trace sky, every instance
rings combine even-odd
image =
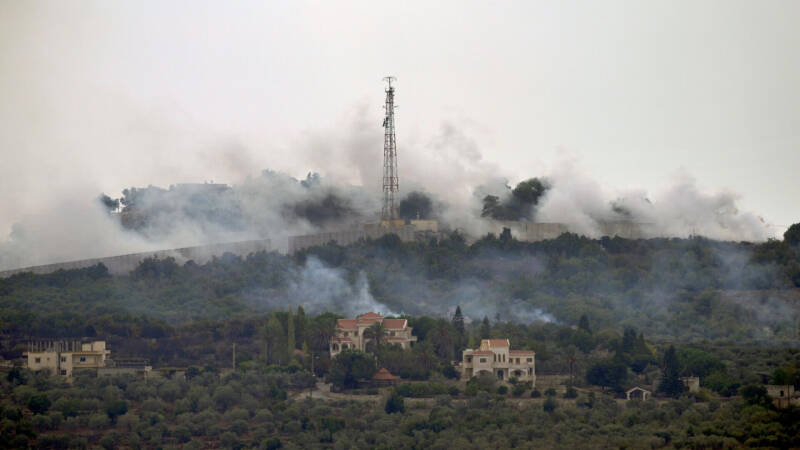
[[[301,177],[312,170],[348,183],[372,186],[380,182],[380,166],[364,171],[364,162],[381,161],[384,75],[396,75],[397,131],[401,181],[460,187],[466,177],[480,184],[489,173],[514,181],[551,172],[567,161],[608,189],[658,192],[689,176],[704,192],[735,192],[739,208],[757,213],[778,230],[800,220],[796,203],[800,193],[800,61],[800,1],[500,1],[307,2],[93,1],[0,2],[0,243],[19,221],[54,210],[96,197],[101,191],[117,198],[125,187],[209,181],[235,183],[269,168]],[[370,143],[374,123],[374,155],[342,151],[366,132]],[[455,157],[440,141],[455,138],[460,141]]]

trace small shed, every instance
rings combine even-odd
[[[647,400],[651,395],[651,391],[645,389],[640,387],[635,387],[626,391],[626,400],[636,399]]]
[[[397,377],[393,375],[385,368],[381,368],[372,378],[372,385],[381,387],[386,386],[391,386],[395,384],[397,380]]]
[[[681,377],[682,382],[689,392],[698,392],[700,389],[700,378],[696,376],[690,376],[686,377]]]

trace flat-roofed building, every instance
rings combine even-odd
[[[409,327],[406,319],[388,319],[377,313],[370,312],[358,316],[354,319],[338,319],[334,336],[330,341],[330,354],[332,358],[343,350],[350,349],[365,351],[370,338],[363,336],[366,330],[377,323],[382,323],[384,332],[384,342],[388,344],[396,344],[405,349],[411,348],[411,343],[418,339],[412,335],[412,327]]]
[[[462,379],[469,379],[483,372],[495,375],[499,379],[504,380],[515,378],[521,381],[530,381],[535,385],[535,352],[531,350],[511,350],[509,339],[482,339],[479,349],[468,349],[464,351],[460,366]]]
[[[97,369],[105,366],[110,352],[106,347],[105,341],[82,342],[78,341],[48,341],[30,343],[29,351],[25,352],[28,368],[34,371],[48,370],[52,373],[70,377],[75,370]]]

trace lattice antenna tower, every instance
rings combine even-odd
[[[391,224],[398,216],[395,205],[395,193],[399,191],[399,186],[395,130],[394,113],[394,88],[391,83],[397,79],[392,76],[387,76],[382,79],[388,83],[385,89],[386,96],[385,105],[385,117],[383,122],[384,134],[383,190],[383,204],[381,217],[382,223],[387,221]]]

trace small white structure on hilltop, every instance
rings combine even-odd
[[[521,381],[531,381],[535,387],[535,352],[531,350],[511,350],[509,339],[483,339],[479,349],[469,349],[464,351],[460,366],[462,379],[469,379],[483,372],[492,374],[501,380],[516,378]]]
[[[29,350],[24,354],[27,358],[27,368],[34,371],[46,370],[56,374],[71,377],[74,371],[81,370],[96,370],[105,366],[110,352],[106,347],[105,341],[82,342],[78,341],[47,341],[43,342],[33,342],[29,344]]]
[[[409,327],[406,319],[386,319],[382,315],[372,312],[359,315],[354,319],[338,319],[335,331],[335,335],[330,341],[329,347],[331,358],[343,350],[352,349],[366,352],[366,345],[372,339],[364,336],[366,330],[377,323],[382,323],[384,332],[384,342],[388,344],[395,344],[404,349],[410,348],[412,342],[418,341],[416,337],[412,335],[412,327]]]

